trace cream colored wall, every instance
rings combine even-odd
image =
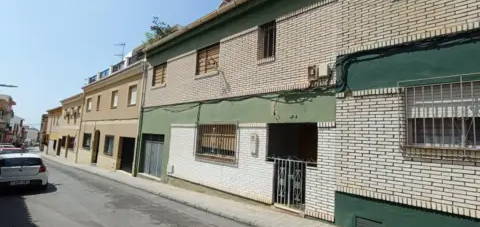
[[[141,73],[114,83],[97,89],[95,90],[86,92],[84,101],[85,107],[83,112],[84,114],[84,121],[101,120],[133,119],[138,119],[141,102],[141,96],[142,86],[141,79],[142,75]],[[135,106],[128,106],[128,98],[129,88],[134,85],[137,85],[137,101]],[[111,107],[112,91],[118,91],[118,107],[113,109]],[[87,111],[86,108],[88,98],[92,98],[92,107],[91,111]],[[98,94],[101,96],[100,107],[99,111],[96,110]]]
[[[120,159],[119,158],[120,137],[136,138],[138,130],[138,119],[132,120],[126,120],[104,121],[88,121],[82,123],[82,129],[80,139],[80,145],[78,162],[84,164],[90,164],[91,162],[93,145],[94,143],[95,131],[98,130],[100,131],[100,140],[98,148],[98,155],[97,166],[110,170],[114,170],[118,168]],[[112,157],[104,154],[105,138],[106,135],[110,135],[115,137],[114,142],[113,153]],[[90,150],[85,149],[82,147],[83,137],[84,133],[88,133],[92,134],[92,144]]]
[[[83,102],[85,107],[83,111],[83,119],[80,130],[78,156],[78,163],[90,164],[92,159],[92,153],[96,130],[100,131],[100,140],[98,148],[98,153],[97,166],[109,170],[116,170],[119,166],[119,160],[120,137],[128,137],[136,139],[138,131],[138,119],[141,107],[142,81],[143,73],[138,73],[131,76],[120,75],[116,78],[108,78],[113,81],[119,77],[126,77],[126,78],[101,87],[97,83],[98,88],[94,88],[90,87],[85,89],[85,94]],[[110,135],[115,137],[114,142],[114,151],[112,156],[104,155],[105,135]],[[137,87],[137,96],[136,105],[130,106],[128,102],[129,88],[135,84]],[[92,136],[92,142],[90,150],[83,148],[83,138],[85,133],[90,133]],[[112,91],[118,91],[118,104],[117,108],[111,108]],[[92,99],[92,109],[89,111],[86,110],[87,101],[88,97]],[[100,107],[97,112],[97,98],[99,94],[101,96]]]

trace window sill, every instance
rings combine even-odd
[[[197,155],[199,154],[195,155],[195,160],[198,161],[203,162],[220,165],[233,166],[231,167],[236,166],[237,162],[238,161],[234,158],[223,158],[215,156],[205,155]]]
[[[195,80],[200,79],[202,79],[215,76],[219,75],[219,71],[217,70],[214,71],[202,74],[195,75]]]
[[[259,59],[257,61],[257,65],[262,65],[274,62],[276,60],[275,57],[276,56],[273,56],[271,57]]]
[[[130,104],[126,107],[134,107],[138,104]]]
[[[162,83],[164,84],[156,85],[151,87],[151,90],[155,90],[160,89],[166,87],[166,83]]]
[[[469,151],[480,152],[480,147],[478,148],[473,148],[463,147],[465,148],[459,147],[450,147],[432,146],[413,145],[403,145],[402,148],[407,149],[413,149],[432,150],[436,150],[455,151]]]

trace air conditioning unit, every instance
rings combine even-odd
[[[308,69],[308,81],[311,82],[318,81],[316,80],[328,78],[332,75],[332,70],[329,65],[328,63],[322,63],[318,65],[309,66]]]

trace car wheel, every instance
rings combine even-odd
[[[42,185],[38,188],[43,191],[46,191],[48,187],[48,183],[44,185]]]

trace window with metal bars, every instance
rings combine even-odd
[[[205,73],[213,72],[218,70],[219,60],[220,49],[220,45],[221,44],[217,43],[215,44],[210,46],[199,50],[197,52],[196,75],[206,74]]]
[[[260,25],[259,32],[258,40],[259,46],[258,59],[270,58],[275,56],[276,48],[276,23],[277,22],[273,21],[268,23],[261,26]]]
[[[480,149],[480,116],[479,111],[480,89],[480,81],[465,82],[409,87],[405,88],[407,135],[406,145],[419,147],[438,148],[469,149]]]
[[[236,125],[228,124],[211,124],[207,125],[199,125],[197,130],[198,130],[197,148],[195,154],[197,158],[203,159],[211,161],[215,161],[229,163],[235,163],[237,158],[236,151],[236,137],[237,129]]]
[[[167,63],[163,63],[165,64],[158,65],[154,67],[154,69],[152,81],[152,87],[165,85],[164,84],[166,83],[166,75]]]

